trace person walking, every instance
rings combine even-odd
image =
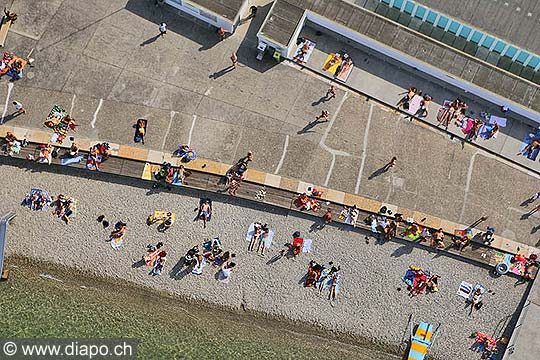
[[[540,210],[540,204],[537,205],[526,214],[527,218],[528,217]]]
[[[236,52],[233,52],[230,58],[230,59],[232,63],[232,66],[235,70],[236,68],[236,66],[238,62],[238,60]]]
[[[383,168],[384,171],[386,171],[395,166],[397,161],[397,157],[394,156]]]
[[[324,123],[329,121],[329,112],[326,110],[322,110],[321,116],[320,114],[316,119],[317,122],[320,119],[322,119]]]
[[[331,85],[329,89],[327,91],[326,95],[326,99],[330,100],[336,97],[336,87],[333,85]]]
[[[257,10],[257,6],[254,5],[250,7],[250,18],[254,18],[256,16]]]
[[[23,104],[17,101],[13,101],[13,104],[15,108],[15,113],[14,111],[13,115],[25,114],[26,113],[26,109],[23,106]]]
[[[223,28],[219,27],[221,28],[218,28],[217,33],[219,40],[219,41],[223,41],[225,38],[226,32]]]
[[[159,26],[160,36],[164,37],[163,36],[167,33],[167,26],[165,22],[162,22]]]

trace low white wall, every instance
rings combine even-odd
[[[218,28],[222,28],[228,32],[233,33],[235,28],[234,23],[235,19],[226,19],[203,8],[201,8],[185,0],[181,0],[181,3],[175,0],[165,0],[166,3],[184,12]],[[201,11],[204,13],[211,15],[211,18],[207,16],[201,15]]]
[[[380,43],[359,33],[310,11],[306,11],[307,19],[321,26],[347,37],[356,42],[376,51],[419,70],[431,76],[456,87],[464,91],[475,95],[494,104],[502,105],[507,103],[512,111],[535,122],[540,123],[540,114],[522,105],[506,99],[491,92],[461,79],[455,78],[434,67]]]

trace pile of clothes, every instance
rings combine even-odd
[[[440,276],[427,270],[411,265],[402,279],[406,283],[408,287],[410,297],[415,295],[424,294],[426,290],[429,292],[434,293],[439,291],[438,285],[438,281]]]

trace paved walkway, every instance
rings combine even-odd
[[[0,82],[0,99],[5,99],[4,118],[7,125],[28,128],[41,128],[46,115],[54,104],[63,105],[80,124],[73,136],[133,145],[133,125],[138,117],[149,119],[146,145],[134,145],[145,149],[172,151],[182,142],[187,142],[197,149],[201,157],[224,163],[233,163],[251,149],[255,154],[254,169],[363,196],[464,224],[471,224],[481,216],[489,216],[489,222],[502,237],[538,247],[536,234],[540,216],[521,219],[527,209],[518,205],[536,191],[538,177],[472,146],[448,139],[441,133],[404,120],[387,108],[344,88],[339,88],[337,98],[327,102],[321,101],[329,85],[327,80],[296,68],[277,63],[268,56],[261,62],[255,60],[256,33],[270,6],[263,6],[254,20],[243,24],[235,35],[220,43],[212,29],[181,16],[169,7],[157,8],[144,0],[76,2],[44,1],[40,3],[16,0],[20,15],[34,16],[36,7],[43,8],[43,16],[19,22],[8,37],[6,49],[26,56],[33,48],[34,67],[27,70],[25,78],[13,84],[4,79]],[[405,77],[402,86],[389,86],[392,82],[370,77],[368,83],[394,103],[400,88],[409,84]],[[11,118],[11,100],[21,101],[28,110],[27,114]],[[332,114],[329,122],[305,127],[325,108]],[[398,156],[398,166],[383,175],[377,171],[393,156]],[[240,66],[235,70],[228,70],[232,51],[238,52]],[[162,21],[169,23],[167,37],[159,38],[157,24]],[[379,72],[398,73],[393,65],[388,64]],[[364,78],[356,68],[350,81]],[[502,133],[492,144],[503,141]],[[315,53],[312,61],[322,54]]]

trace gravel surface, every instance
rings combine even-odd
[[[404,335],[410,313],[419,322],[443,323],[435,344],[430,352],[435,358],[478,359],[479,355],[468,350],[473,341],[468,337],[475,329],[499,335],[516,310],[527,286],[516,286],[516,279],[509,276],[494,279],[488,270],[454,258],[443,256],[399,242],[376,244],[374,240],[366,244],[364,235],[339,226],[330,226],[320,231],[309,233],[313,219],[242,200],[214,195],[214,216],[205,230],[200,222],[192,222],[200,193],[186,189],[173,189],[173,193],[149,191],[150,183],[65,168],[50,168],[43,172],[15,167],[11,161],[3,158],[0,173],[6,185],[0,191],[0,204],[4,210],[16,210],[17,216],[9,230],[7,254],[18,254],[66,265],[108,276],[120,278],[182,295],[188,298],[233,307],[247,309],[307,322],[391,346],[397,346]],[[192,245],[218,235],[223,241],[225,248],[237,253],[237,265],[229,285],[215,280],[216,269],[207,265],[202,276],[171,277],[170,271]],[[78,202],[78,216],[67,226],[49,212],[35,212],[18,205],[31,187],[39,187],[55,195],[62,193],[75,197]],[[319,297],[314,289],[304,289],[302,282],[310,259],[323,262],[333,261],[342,267],[342,286],[338,300],[333,308],[326,297]],[[411,263],[441,274],[440,293],[410,297],[401,278]],[[266,259],[247,252],[246,231],[250,223],[257,220],[267,222],[275,231],[274,243]],[[145,245],[164,241],[168,257],[164,275],[152,278],[147,267],[133,267],[145,252]],[[462,280],[482,283],[495,294],[486,294],[484,307],[472,316],[456,292]],[[268,266],[267,261],[279,251],[295,230],[300,230],[306,238],[313,238],[312,254],[302,254],[296,259],[283,258]],[[107,241],[110,229],[105,230],[95,220],[102,213],[113,224],[120,219],[129,225],[124,246],[114,251]],[[165,233],[159,233],[155,226],[146,226],[145,219],[154,210],[172,210],[178,214],[178,222]]]

